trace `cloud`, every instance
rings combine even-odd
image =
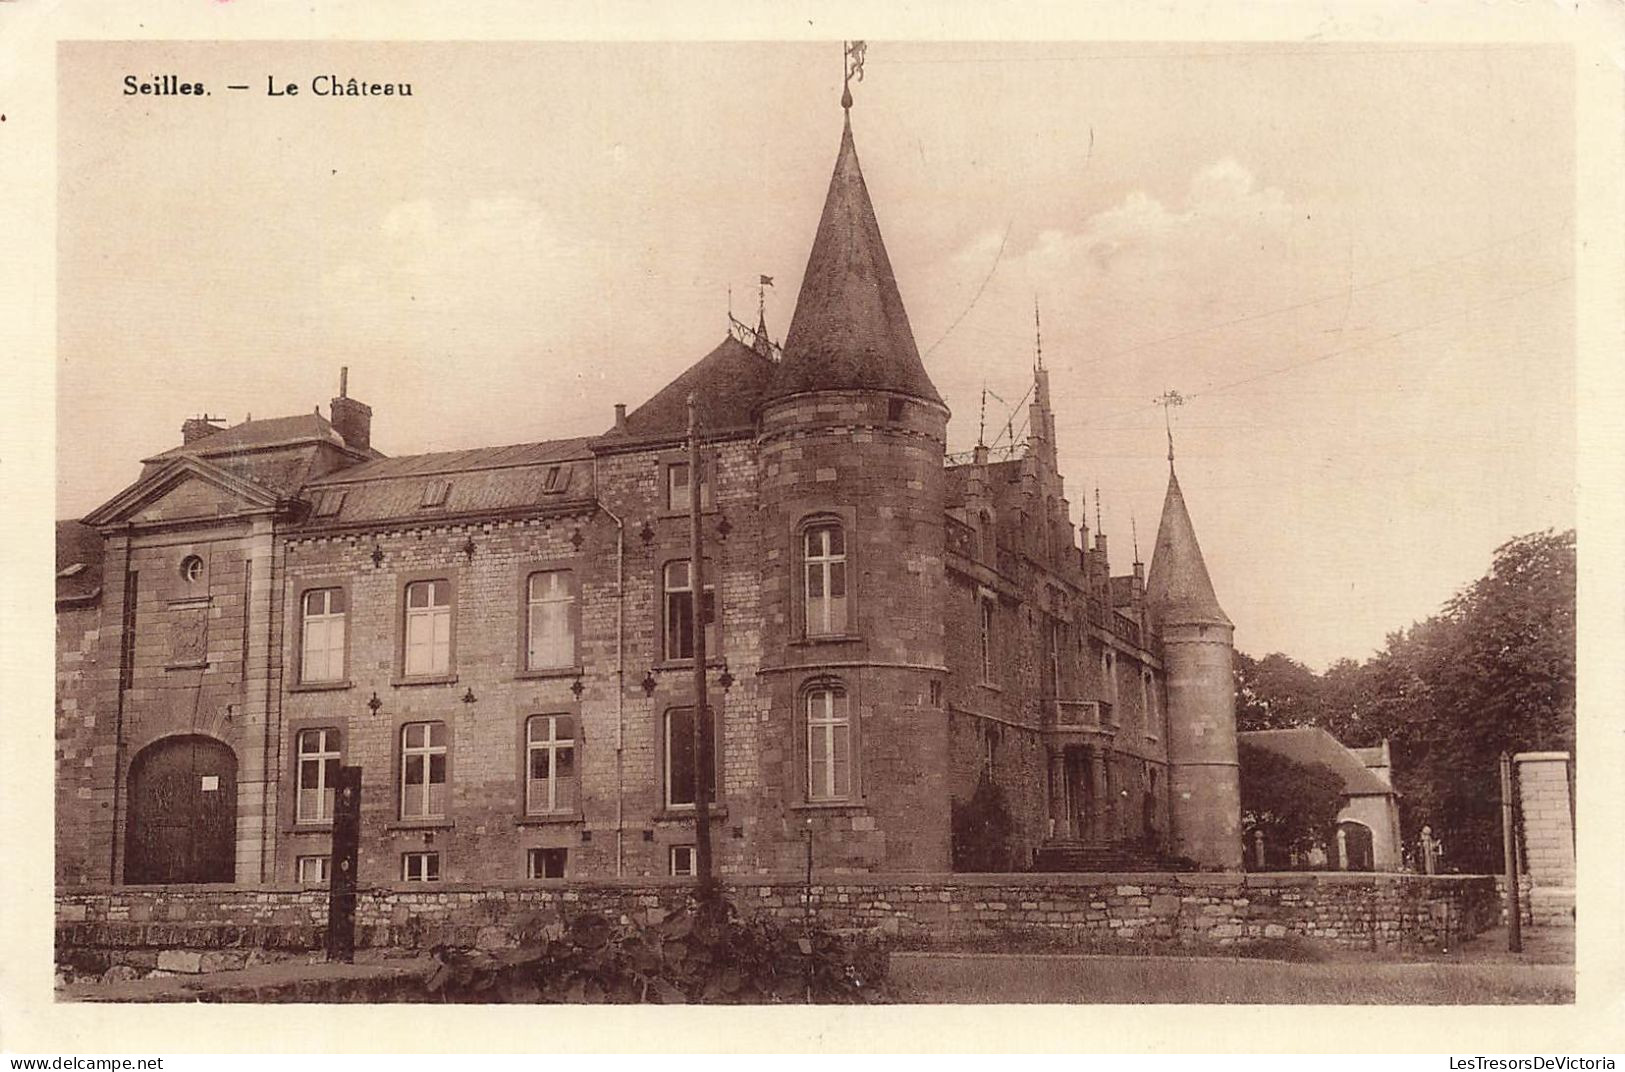
[[[360,255],[323,273],[324,286],[333,300],[353,307],[356,302],[371,302],[380,309],[420,316],[445,317],[449,325],[459,318],[498,316],[522,303],[548,304],[565,286],[576,287],[568,264],[576,255],[553,218],[537,202],[515,195],[456,201],[422,198],[395,204],[383,212],[367,240],[357,245]]]
[[[1098,274],[1128,271],[1138,276],[1172,269],[1185,276],[1192,264],[1206,264],[1223,255],[1274,241],[1294,213],[1281,189],[1259,187],[1255,175],[1233,158],[1224,158],[1198,171],[1190,180],[1183,202],[1172,207],[1143,191],[1132,192],[1120,202],[1089,217],[1077,231],[1049,230],[1040,234],[1028,254],[1037,264],[1054,268],[1084,267]]]

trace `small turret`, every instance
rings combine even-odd
[[[1173,465],[1170,446],[1170,477],[1145,593],[1147,619],[1162,638],[1167,697],[1168,744],[1171,779],[1170,805],[1175,851],[1209,870],[1241,870],[1242,855],[1233,676],[1233,624],[1219,605]]]

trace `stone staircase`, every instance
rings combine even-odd
[[[1190,861],[1166,855],[1150,844],[1142,842],[1091,842],[1069,839],[1053,839],[1040,847],[1035,853],[1031,871],[1038,872],[1185,872],[1196,870]]]

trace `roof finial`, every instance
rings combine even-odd
[[[347,386],[348,366],[341,366],[340,375],[339,395],[342,399],[347,397]]]
[[[1097,534],[1103,532],[1103,524],[1101,518],[1101,494],[1098,484],[1095,489],[1095,501],[1097,521],[1096,528]]]
[[[849,111],[853,103],[850,87],[852,80],[862,81],[866,44],[865,40],[843,42],[844,66],[843,90],[841,101],[843,109]]]
[[[1041,327],[1038,297],[1035,292],[1034,303],[1035,333],[1035,347],[1036,369],[1043,370],[1041,334]]]
[[[1165,425],[1168,442],[1168,460],[1172,469],[1174,459],[1174,447],[1171,429],[1171,420],[1170,411],[1172,407],[1184,405],[1185,399],[1177,390],[1170,389],[1163,394],[1153,399],[1153,404],[1161,405],[1164,409],[1165,417]]]
[[[1137,522],[1135,516],[1131,510],[1131,535],[1133,551],[1133,562],[1138,565],[1141,562],[1137,539]]]
[[[771,346],[765,321],[765,288],[773,285],[773,277],[763,274],[759,274],[759,295],[758,323],[756,327],[753,349],[764,357],[770,356]]]

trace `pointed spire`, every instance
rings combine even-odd
[[[826,389],[867,389],[893,391],[938,403],[942,400],[924,369],[862,175],[848,116],[819,225],[803,278],[772,397]]]
[[[1035,293],[1034,304],[1035,334],[1035,361],[1036,369],[1041,371],[1044,367],[1043,362],[1040,315],[1038,298]]]
[[[1217,600],[1180,486],[1170,463],[1170,478],[1146,586],[1146,601],[1152,617],[1160,624],[1195,624],[1233,626]]]

